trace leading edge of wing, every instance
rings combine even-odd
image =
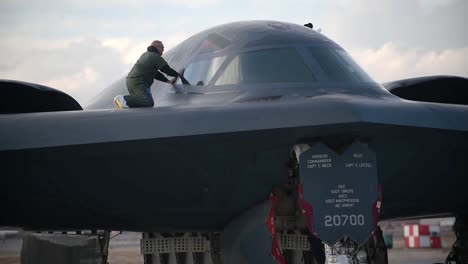
[[[363,122],[449,130],[468,131],[468,106],[413,102],[404,100],[394,100],[372,99],[341,94],[320,96],[304,99],[270,103],[266,102],[241,103],[228,105],[196,107],[192,106],[137,109],[65,112],[22,114],[4,115],[0,117],[0,151],[11,150],[109,142],[148,139],[237,132],[293,127],[316,126]]]

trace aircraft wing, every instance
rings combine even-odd
[[[286,162],[294,144],[318,141],[332,142],[348,137],[369,142],[370,147],[376,152],[379,174],[385,201],[382,212],[382,218],[402,217],[417,212],[424,214],[440,213],[451,208],[468,208],[464,199],[460,199],[461,188],[466,181],[463,177],[464,153],[468,146],[467,140],[468,122],[467,107],[441,104],[418,104],[406,101],[386,101],[355,97],[341,94],[315,97],[292,102],[236,104],[193,108],[189,106],[172,108],[95,111],[82,111],[4,115],[0,117],[2,128],[0,135],[0,158],[4,172],[3,181],[9,186],[16,186],[2,193],[2,197],[10,201],[2,210],[7,216],[2,225],[18,224],[38,228],[53,228],[69,226],[84,228],[103,228],[140,230],[164,228],[177,229],[185,228],[204,229],[221,227],[252,204],[266,199],[273,186],[287,182]],[[417,192],[418,185],[431,186],[446,180],[446,187],[451,193],[443,193],[444,199],[432,199],[433,206],[426,207],[427,196],[422,192]],[[428,164],[435,156],[439,162]],[[406,197],[407,201],[403,206],[400,201]]]

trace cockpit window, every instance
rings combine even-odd
[[[203,86],[208,85],[209,82],[221,65],[226,58],[226,56],[219,56],[221,57],[216,57],[208,59],[202,60],[197,61],[192,63],[187,66],[184,72],[184,76],[190,84],[194,85]],[[181,81],[179,77],[177,84],[181,84]]]
[[[199,60],[191,63],[187,66],[184,72],[184,76],[192,86],[207,86],[212,81],[213,77],[217,76],[214,82],[214,86],[229,85],[236,85],[270,83],[307,83],[318,82],[322,83],[345,82],[374,82],[350,56],[350,55],[340,48],[327,46],[328,47],[305,47],[298,50],[295,48],[277,48],[258,50],[242,53],[235,55],[226,61],[227,56],[222,56]],[[181,84],[180,78],[176,84]],[[221,69],[220,73],[216,72]]]
[[[350,55],[343,50],[337,48],[323,47],[311,47],[306,49],[312,57],[314,62],[322,72],[324,78],[323,82],[374,82],[361,68],[350,56]]]
[[[215,82],[215,85],[247,84],[268,83],[279,83],[283,82],[287,83],[296,82],[313,82],[317,80],[308,68],[298,53],[294,48],[279,48],[275,49],[261,50],[243,53],[236,56],[231,60],[224,71]]]

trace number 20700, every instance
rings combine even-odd
[[[354,226],[362,226],[365,224],[365,220],[364,215],[359,214],[361,215],[336,215],[330,216],[332,215],[327,215],[323,218],[325,218],[325,226],[329,227],[336,226],[343,226],[347,225]]]

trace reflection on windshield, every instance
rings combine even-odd
[[[196,61],[192,63],[185,69],[184,76],[191,85],[198,86],[204,86],[214,82],[214,86],[272,83],[351,83],[374,82],[344,50],[336,47],[307,47],[302,49],[300,54],[296,48],[276,48],[259,50],[241,53],[230,57],[226,60],[228,56],[222,56]],[[180,78],[176,84],[182,84]],[[212,81],[215,75],[219,77]],[[220,69],[221,73],[216,74]],[[227,66],[222,67],[223,63]]]
[[[217,57],[198,61],[191,63],[185,70],[183,75],[188,82],[193,85],[203,86],[208,84],[225,59],[226,59],[226,56],[220,56],[222,57]],[[182,84],[180,77],[176,84]]]
[[[350,55],[343,50],[327,47],[312,47],[307,49],[308,53],[310,54],[315,65],[319,67],[323,75],[323,80],[320,82],[373,82],[373,81],[350,56]]]
[[[239,54],[232,59],[225,70],[216,81],[214,85],[246,84],[269,83],[312,82],[317,80],[305,64],[300,56],[294,48],[283,48],[279,49],[272,49],[255,51]]]

